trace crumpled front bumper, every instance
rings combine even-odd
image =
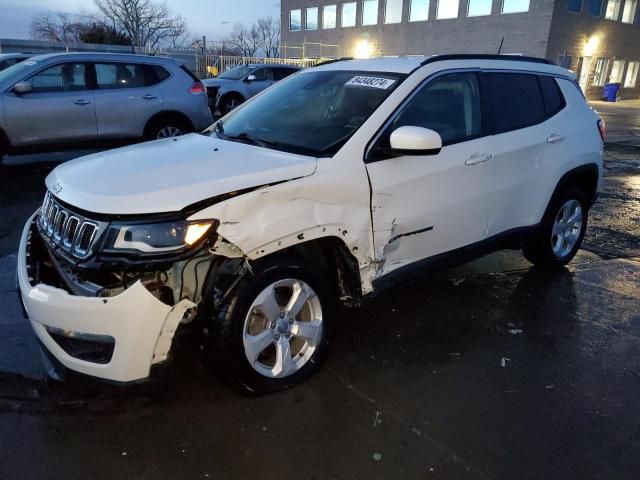
[[[39,283],[33,284],[29,277],[28,263],[33,261],[28,250],[31,234],[36,235],[31,229],[36,213],[26,223],[22,235],[19,250],[17,272],[19,291],[32,327],[43,345],[63,366],[80,373],[118,382],[130,382],[148,378],[152,365],[166,360],[175,332],[186,311],[195,304],[185,299],[172,307],[158,300],[139,281],[119,295],[108,298],[73,296],[63,289]],[[114,339],[113,353],[107,363],[97,363],[77,358],[67,353],[51,335],[52,331],[72,332],[89,337],[110,337]]]

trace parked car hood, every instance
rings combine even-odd
[[[182,137],[159,140],[85,156],[58,166],[46,179],[47,188],[58,198],[72,206],[94,213],[130,215],[179,211],[192,204],[226,193],[306,176],[314,174],[317,159],[196,134],[190,134]]]

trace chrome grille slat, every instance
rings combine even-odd
[[[60,248],[78,259],[84,259],[93,253],[96,241],[101,233],[106,229],[108,223],[95,221],[89,219],[75,213],[59,204],[51,194],[47,191],[38,219],[40,232],[48,243]]]

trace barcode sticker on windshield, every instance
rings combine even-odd
[[[387,89],[392,86],[395,82],[395,80],[377,77],[359,76],[354,77],[345,84],[347,86],[358,86],[374,88],[383,89]]]

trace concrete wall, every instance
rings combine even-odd
[[[610,58],[608,71],[605,78],[609,78],[614,59],[625,59],[625,68],[623,74],[623,83],[629,61],[640,61],[640,4],[638,7],[634,24],[630,24],[604,19],[604,12],[601,17],[595,17],[590,14],[587,8],[587,0],[585,0],[582,13],[572,13],[567,10],[565,1],[558,1],[555,9],[546,57],[556,62],[559,55],[571,55],[573,59],[570,68],[578,73],[580,65],[579,58],[585,55],[585,47],[589,39],[593,36],[599,39],[596,50],[591,53],[593,59],[586,92],[587,97],[591,99],[599,99],[602,94],[602,86],[592,86],[594,69],[597,58]],[[634,88],[623,88],[620,92],[621,98],[638,98],[640,94],[640,74]]]
[[[491,16],[466,17],[467,0],[460,0],[458,19],[436,20],[436,0],[430,0],[429,21],[409,22],[410,0],[404,0],[404,9],[402,23],[384,25],[384,12],[385,0],[379,0],[378,25],[341,28],[341,0],[282,0],[282,41],[288,45],[306,42],[340,43],[340,56],[352,56],[358,39],[367,38],[373,47],[375,55],[470,53],[497,53],[502,41],[501,53],[518,53],[535,56],[544,56],[548,47],[547,42],[555,0],[532,0],[528,13],[501,14],[502,0],[493,0]],[[330,30],[305,31],[304,26],[305,7],[338,4],[337,28]],[[289,32],[289,10],[297,8],[303,9],[303,30],[298,32]],[[317,56],[317,50],[312,46],[306,46],[306,56]],[[362,1],[358,0],[357,25],[361,23]]]

